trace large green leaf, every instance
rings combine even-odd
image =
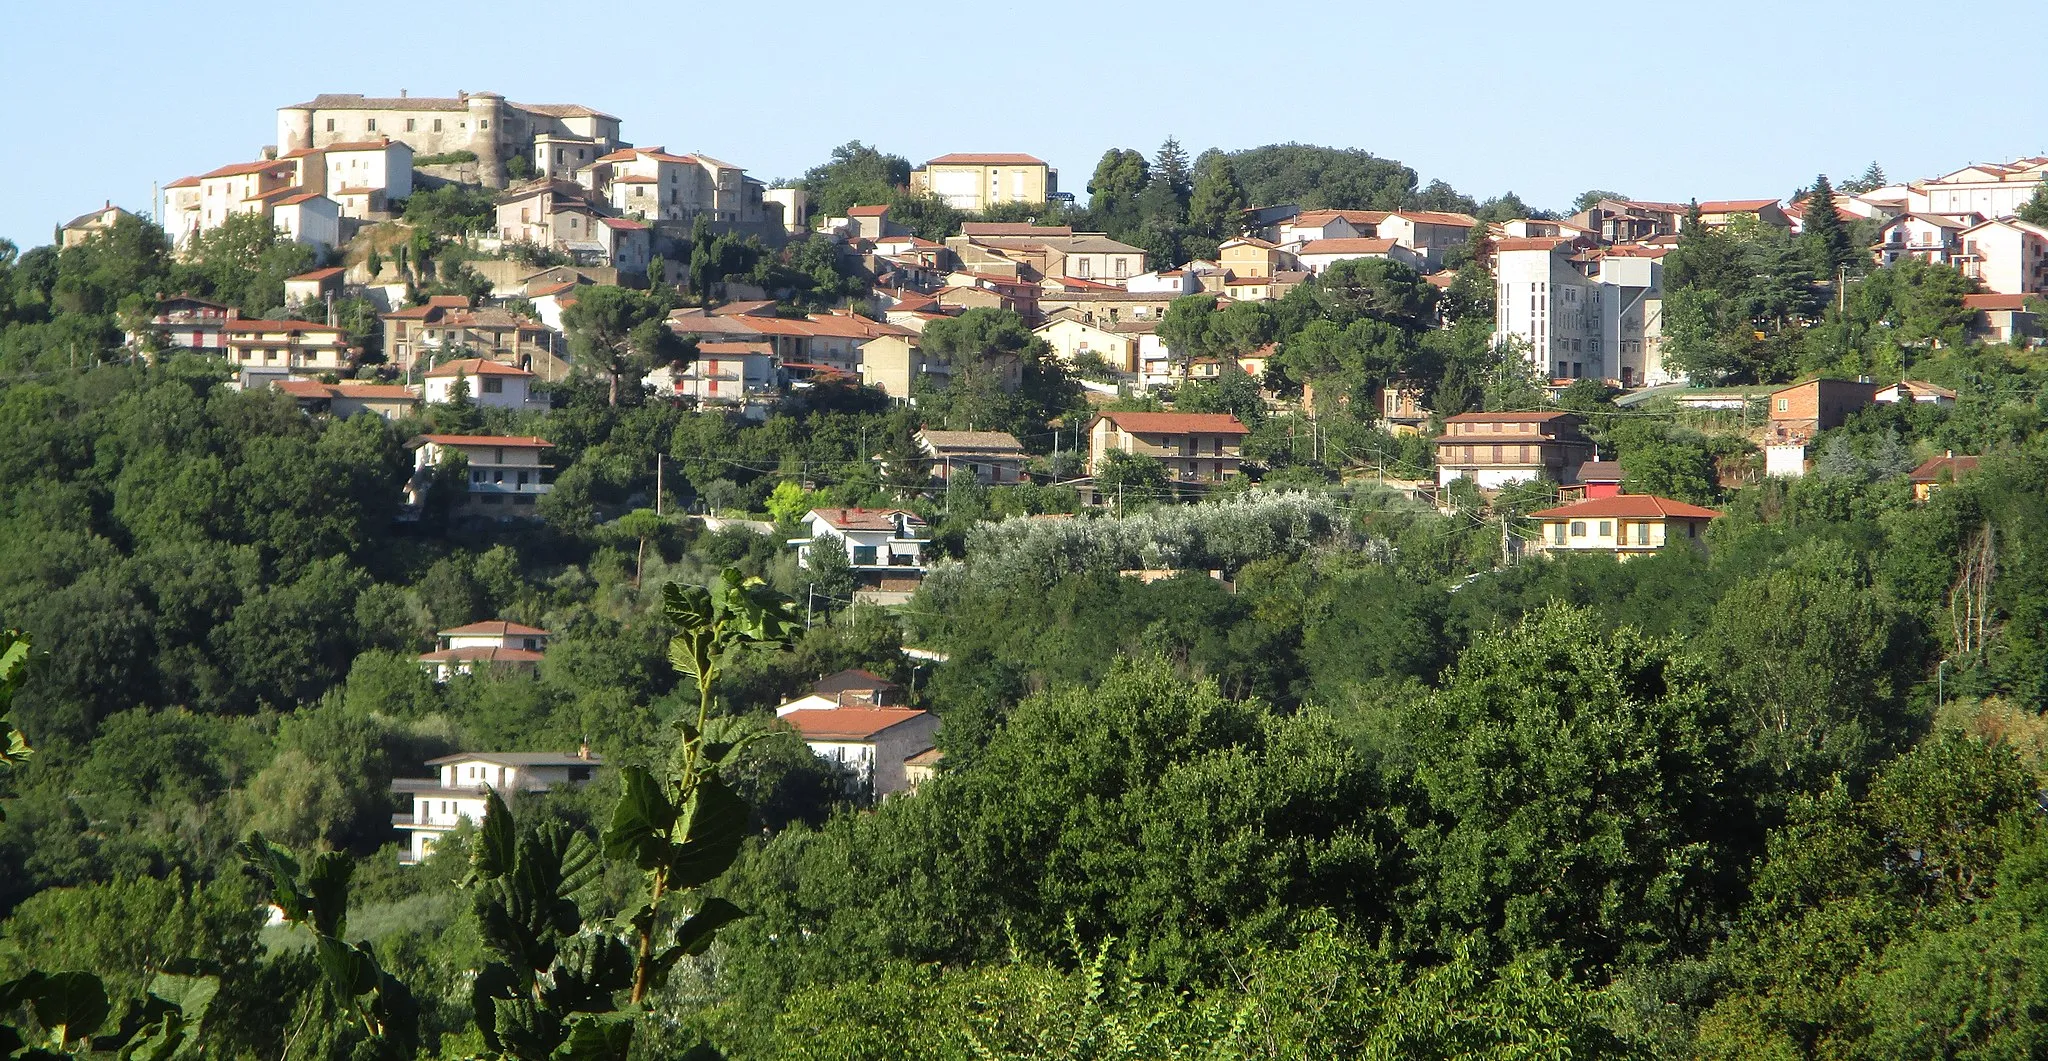
[[[505,964],[493,962],[486,965],[476,974],[471,986],[472,1015],[485,1042],[492,1050],[502,1052],[506,1049],[498,1038],[496,1027],[497,1001],[518,998],[521,991],[520,976]]]
[[[346,852],[331,851],[318,854],[306,875],[305,885],[312,925],[316,933],[322,936],[340,937],[345,934],[348,909],[349,886],[356,864],[354,858]]]
[[[682,953],[693,956],[701,954],[708,948],[719,928],[748,916],[747,912],[727,900],[715,897],[706,900],[684,923],[678,931],[674,947]]]
[[[495,788],[486,788],[486,815],[478,829],[471,853],[471,879],[488,879],[511,872],[516,856],[516,832],[514,820]]]
[[[604,853],[610,857],[631,859],[642,870],[650,871],[665,863],[669,856],[670,839],[678,814],[658,781],[644,767],[628,766],[621,769],[622,795],[615,809],[611,823],[603,835]]]
[[[562,1012],[605,1012],[613,1009],[613,995],[631,986],[634,976],[634,955],[626,945],[614,936],[597,933],[585,933],[565,942],[552,968],[542,978],[542,998],[551,1007]]]
[[[577,1019],[571,1024],[568,1037],[553,1057],[559,1061],[625,1061],[629,1054],[633,1030],[633,1022],[626,1018],[609,1016],[588,1016]]]
[[[149,995],[175,1006],[187,1021],[194,1022],[202,1020],[220,989],[219,977],[158,973],[150,982],[146,990]]]
[[[330,936],[321,936],[315,940],[316,957],[326,979],[342,996],[353,997],[365,995],[376,989],[380,972],[373,955],[363,948],[349,944]]]
[[[674,831],[676,840],[669,858],[671,887],[678,890],[696,887],[717,878],[735,861],[747,833],[750,811],[747,802],[715,776],[699,779],[694,789],[687,797],[683,813]]]
[[[87,972],[70,971],[43,974],[27,999],[38,1023],[53,1033],[53,1038],[74,1039],[83,1038],[97,1030],[110,1014],[111,1006],[103,984],[97,976]]]
[[[255,870],[268,886],[270,902],[280,908],[286,919],[296,923],[308,921],[310,917],[309,899],[300,881],[300,865],[289,850],[268,840],[261,832],[251,832],[235,849],[244,862]]]

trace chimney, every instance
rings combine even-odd
[[[408,97],[408,90],[404,88],[401,88],[399,98],[404,99]]]
[[[591,755],[587,739],[580,742],[577,754],[579,759],[586,760],[590,759]]]

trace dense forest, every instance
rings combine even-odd
[[[191,355],[146,357],[120,337],[150,298],[187,289],[269,312],[294,250],[262,234],[180,259],[141,224],[71,247],[0,256],[0,629],[0,732],[20,732],[0,762],[0,1055],[336,1058],[1323,1058],[1327,1057],[2008,1058],[2048,1053],[2048,589],[2048,370],[2031,351],[1966,342],[1956,286],[1916,265],[1877,271],[1822,299],[1833,247],[1766,233],[1686,233],[1671,284],[1695,303],[1673,348],[1714,378],[1770,381],[1804,371],[1908,374],[1955,389],[1956,404],[1871,407],[1823,436],[1805,479],[1761,480],[1745,416],[1630,404],[1591,380],[1559,394],[1638,489],[1719,507],[1707,545],[1638,559],[1501,557],[1521,514],[1555,499],[1539,484],[1484,498],[1464,484],[1427,505],[1381,483],[1429,473],[1429,447],[1349,412],[1389,378],[1421,380],[1439,414],[1547,400],[1486,338],[1488,280],[1475,256],[1445,293],[1396,265],[1348,262],[1270,305],[1176,304],[1162,328],[1191,353],[1280,342],[1271,377],[1185,385],[1176,407],[1241,412],[1254,476],[1196,502],[1131,468],[1119,512],[1084,511],[1069,487],[937,485],[907,468],[918,419],[1011,426],[1047,473],[1085,414],[1075,382],[1004,315],[980,310],[938,329],[935,351],[1022,353],[1033,375],[1014,396],[970,379],[910,410],[851,386],[822,386],[762,423],[655,402],[597,370],[560,383],[547,412],[501,413],[458,403],[400,422],[308,417],[285,395],[230,389],[226,367]],[[898,681],[941,720],[942,770],[910,796],[862,801],[771,712],[818,676],[850,666]],[[448,837],[422,866],[399,866],[390,784],[453,750],[566,750],[586,741],[605,763],[592,785],[529,796]],[[412,437],[432,427],[539,435],[553,443],[554,488],[527,523],[468,523],[439,508],[397,520]],[[853,605],[845,571],[800,570],[786,541],[812,505],[906,505],[930,520],[941,561],[905,606]],[[1392,162],[1269,149],[1204,159],[1262,197],[1314,183],[1338,206],[1434,195]],[[482,672],[435,684],[414,661],[437,629],[500,617],[555,632],[538,674]],[[1916,502],[1904,476],[1919,457],[1981,453],[1979,468]],[[708,528],[706,511],[753,514],[776,532]],[[1292,398],[1335,394],[1312,421]]]

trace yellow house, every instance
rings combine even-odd
[[[1136,335],[1122,334],[1089,324],[1073,317],[1062,316],[1036,328],[1033,333],[1045,340],[1060,359],[1071,364],[1083,353],[1092,353],[1100,357],[1112,368],[1120,372],[1135,373],[1138,367],[1138,339]]]
[[[1235,278],[1271,277],[1276,273],[1292,267],[1287,261],[1289,255],[1275,244],[1259,239],[1246,237],[1229,240],[1220,245],[1217,262]]]
[[[1541,552],[1593,551],[1613,554],[1623,559],[1656,552],[1669,544],[1683,543],[1698,548],[1705,548],[1704,533],[1709,521],[1722,515],[1717,511],[1650,495],[1623,494],[1532,512],[1529,517],[1538,523],[1541,532],[1532,547]]]
[[[1042,160],[1026,154],[1006,153],[954,153],[932,159],[923,167],[911,172],[911,190],[915,193],[934,193],[956,209],[978,213],[996,204],[1009,202],[1043,203],[1057,193],[1057,171]]]

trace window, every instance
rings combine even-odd
[[[1584,537],[1586,534],[1586,525],[1584,521],[1572,521],[1570,524],[1570,535],[1575,538]]]
[[[501,464],[505,463],[504,450],[501,446],[494,449],[495,455],[494,463]]]
[[[376,120],[374,117],[367,120],[366,127],[368,131],[375,132],[377,128]]]
[[[855,545],[853,552],[853,563],[857,565],[874,566],[877,561],[877,547],[870,545]]]
[[[1562,545],[1566,544],[1566,533],[1567,529],[1565,523],[1559,522],[1551,525],[1553,529],[1553,544]]]
[[[503,392],[503,379],[495,377],[486,377],[482,382],[482,387],[483,393],[495,394]]]
[[[1613,531],[1613,525],[1611,521],[1601,520],[1598,524],[1598,536],[1605,538],[1611,536]]]
[[[437,118],[432,121],[432,131],[437,132],[437,133],[442,131],[442,119]]]
[[[1650,542],[1650,526],[1647,522],[1635,524],[1636,536],[1636,544],[1641,545],[1648,545]]]
[[[490,126],[489,119],[480,120],[479,126],[480,130],[488,130]]]
[[[416,127],[416,119],[408,118],[406,121],[406,131],[409,132],[415,131]]]
[[[335,119],[329,117],[325,122],[325,131],[330,132],[335,131]]]

